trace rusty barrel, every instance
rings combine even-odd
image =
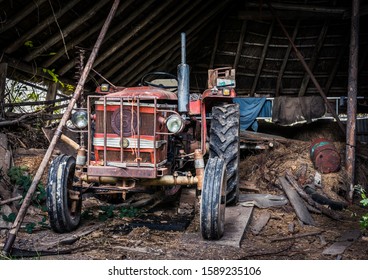
[[[327,139],[323,138],[319,138],[312,141],[310,148],[310,156],[315,168],[322,173],[329,173],[336,172],[340,169],[340,165],[341,159],[339,154],[336,148],[332,142]]]

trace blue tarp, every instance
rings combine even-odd
[[[271,101],[264,98],[234,98],[234,102],[239,104],[240,110],[240,129],[245,130],[251,127],[253,131],[258,131],[258,124],[256,118],[259,117],[272,117],[272,105]]]

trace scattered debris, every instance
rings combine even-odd
[[[289,202],[288,201],[286,197],[281,195],[261,194],[241,194],[239,198],[239,202],[245,202],[247,203],[239,203],[243,206],[248,206],[249,204],[248,202],[252,202],[253,204],[259,208],[263,208],[276,207],[285,205]]]
[[[285,237],[276,238],[272,238],[270,242],[283,241],[294,239],[298,239],[306,237],[319,235],[323,233],[323,231],[317,231],[319,232],[314,232],[301,234]]]
[[[305,224],[310,225],[315,225],[315,222],[313,218],[310,214],[303,200],[298,194],[294,188],[292,187],[284,176],[279,176],[279,181],[287,196],[290,202],[294,209],[296,214],[301,221]]]
[[[350,246],[357,240],[358,240],[361,235],[361,234],[360,230],[352,230],[344,233],[341,237],[336,240],[338,241],[334,243],[323,251],[322,255],[330,255],[334,256],[338,255],[342,255],[346,249]]]
[[[256,219],[255,219],[253,224],[251,228],[251,230],[254,235],[258,235],[267,224],[269,220],[271,217],[270,213],[266,212],[262,212],[260,216]]]

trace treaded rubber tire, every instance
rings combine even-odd
[[[224,231],[226,200],[226,170],[224,160],[220,158],[210,158],[207,163],[204,173],[200,209],[200,226],[203,239],[216,240],[221,238],[224,232]]]
[[[76,161],[74,157],[66,155],[60,155],[52,161],[49,169],[46,196],[46,201],[48,210],[48,214],[51,228],[56,232],[61,233],[65,233],[73,231],[78,227],[80,222],[82,201],[78,201],[77,204],[76,210],[73,214],[70,208],[71,204],[71,200],[69,199],[68,190],[72,188],[74,180],[75,166]]]
[[[239,181],[239,138],[239,131],[240,127],[239,122],[240,116],[238,104],[226,104],[221,106],[216,106],[212,108],[212,117],[210,130],[209,157],[212,158],[216,157],[223,158],[226,166],[227,180],[226,201],[227,205],[234,205],[238,202],[239,196],[239,189],[238,185]]]

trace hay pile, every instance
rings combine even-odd
[[[240,178],[241,182],[247,181],[255,185],[261,193],[271,193],[273,194],[280,193],[280,187],[278,180],[278,176],[284,176],[288,169],[296,176],[304,166],[306,169],[305,183],[309,183],[314,182],[314,178],[317,171],[314,167],[310,157],[310,141],[291,141],[284,144],[279,143],[273,148],[263,151],[259,151],[251,152],[244,156],[240,164]],[[349,188],[348,177],[344,167],[344,161],[342,160],[340,169],[337,173],[321,174],[322,180],[322,191],[328,197],[335,200],[343,200]],[[357,180],[360,185],[367,185],[366,179],[368,174],[368,168],[357,159]],[[343,160],[345,156],[345,144],[341,142],[333,142]]]

